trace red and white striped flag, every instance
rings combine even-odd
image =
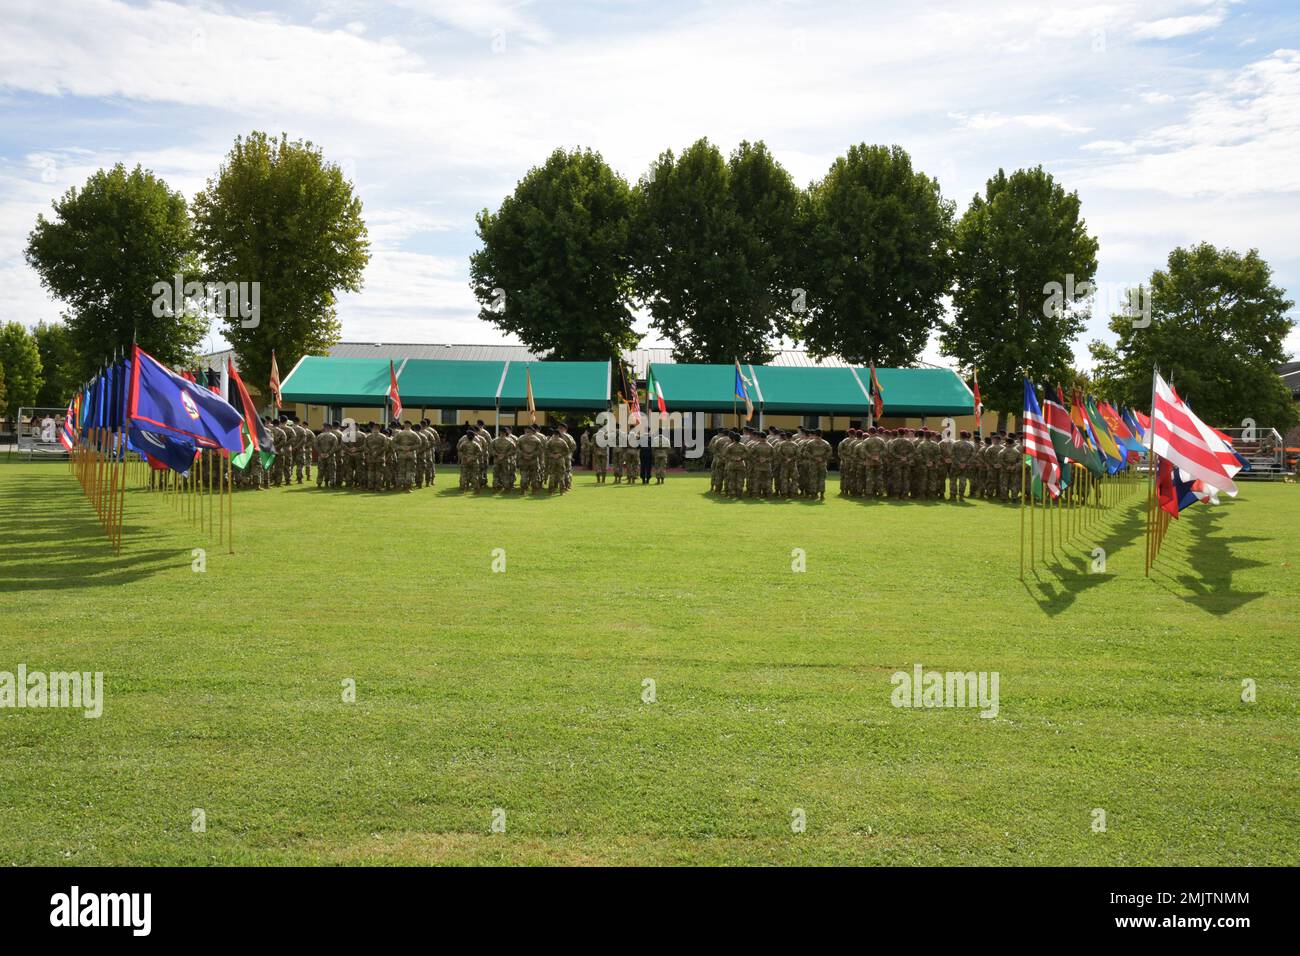
[[[1032,384],[1026,379],[1024,383],[1024,406],[1022,426],[1025,437],[1024,448],[1026,454],[1032,459],[1034,472],[1053,497],[1059,496],[1061,468],[1054,450],[1053,444]]]
[[[1219,455],[1222,443],[1213,433],[1174,393],[1168,384],[1157,374],[1155,378],[1154,401],[1151,418],[1151,447],[1154,454],[1166,459],[1179,468],[1191,479],[1201,481],[1209,487],[1235,495],[1237,488]],[[1211,438],[1219,447],[1211,445]]]

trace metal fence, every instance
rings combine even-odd
[[[15,445],[11,447],[11,452],[16,449],[20,455],[25,453],[29,460],[38,456],[65,456],[66,452],[59,440],[59,433],[64,421],[66,408],[19,407],[15,427]]]

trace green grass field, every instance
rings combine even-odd
[[[1173,528],[1153,578],[1143,578],[1142,496],[1136,494],[1020,583],[1016,508],[991,503],[731,502],[707,497],[705,477],[672,477],[664,487],[597,486],[582,472],[568,497],[531,500],[463,497],[444,468],[437,489],[408,495],[323,492],[305,486],[236,495],[236,555],[190,525],[159,494],[128,493],[124,554],[113,557],[89,505],[63,463],[0,463],[0,669],[103,671],[106,703],[97,721],[70,710],[0,710],[0,864],[552,863],[563,864],[1295,864],[1300,862],[1300,490],[1247,484],[1237,502],[1192,511]],[[902,709],[891,706],[891,674],[920,662],[926,669],[999,672],[999,716],[983,720],[975,709]],[[1092,547],[1107,550],[1106,574],[1089,574]],[[207,548],[207,572],[191,571],[193,547]],[[1241,701],[1242,679],[1257,681],[1257,702]],[[207,832],[191,832],[193,809],[205,810]],[[794,548],[805,550],[807,572],[791,572]],[[506,573],[491,572],[496,548],[506,550]],[[505,833],[491,832],[494,809],[505,810]],[[344,680],[356,680],[356,703],[342,701]],[[1106,811],[1106,832],[1093,832],[1094,808]],[[806,832],[792,831],[795,808],[806,812]],[[644,680],[655,681],[656,702],[642,702]]]

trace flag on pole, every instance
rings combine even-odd
[[[525,368],[526,376],[526,398],[527,406],[530,416],[530,423],[536,425],[537,420],[536,413],[535,399],[531,379],[530,367],[526,364]]]
[[[1054,450],[1053,443],[1033,386],[1029,380],[1024,379],[1024,405],[1022,425],[1025,437],[1024,446],[1025,454],[1031,458],[1035,477],[1039,479],[1053,497],[1059,496],[1061,467]]]
[[[1089,395],[1084,402],[1084,409],[1098,442],[1098,447],[1106,458],[1108,469],[1112,474],[1122,468],[1126,456],[1120,449],[1106,422],[1101,414],[1095,400]]]
[[[282,409],[281,387],[276,358],[275,351],[272,349],[269,386],[276,410]]]
[[[121,391],[127,408],[118,410],[108,409],[104,427],[115,427],[124,418],[150,431],[167,431],[192,438],[200,447],[223,447],[233,452],[240,451],[240,413],[220,397],[172,372],[137,346],[133,346],[132,360],[129,364],[129,386]]]
[[[1191,479],[1200,480],[1206,485],[1217,490],[1235,494],[1238,489],[1208,439],[1213,438],[1221,446],[1222,442],[1177,398],[1168,385],[1157,373],[1155,377],[1154,402],[1151,417],[1151,449],[1154,454],[1170,461]]]
[[[59,432],[59,441],[65,450],[70,452],[76,443],[76,439],[73,422],[75,417],[74,402],[70,401],[67,407],[64,418],[63,424]]]
[[[1071,460],[1083,464],[1093,475],[1102,475],[1104,467],[1099,455],[1087,445],[1082,433],[1074,424],[1064,408],[1062,394],[1058,387],[1057,394],[1059,402],[1051,399],[1049,390],[1044,389],[1044,417],[1057,461],[1063,464]]]
[[[630,404],[629,419],[631,424],[636,425],[640,423],[641,413],[639,401],[639,395],[635,375],[628,381],[630,386],[629,395]]]
[[[242,414],[241,434],[242,438],[242,451],[231,458],[231,464],[240,469],[246,467],[253,453],[261,453],[263,464],[268,464],[274,460],[275,450],[273,438],[257,414],[248,392],[232,361],[228,358],[227,370],[229,379],[233,383],[239,404],[238,409]]]
[[[397,378],[393,361],[390,358],[390,383],[386,394],[392,405],[392,414],[394,419],[400,419],[403,413],[403,408],[400,397]]]
[[[872,405],[874,419],[879,420],[883,415],[883,409],[882,390],[879,382],[873,360],[869,367],[870,378],[869,385],[870,398]],[[978,396],[978,390],[976,390],[976,396]]]
[[[658,412],[662,415],[667,415],[666,399],[661,384],[654,374],[653,366],[648,366],[647,377],[647,405],[657,404]]]
[[[747,380],[742,373],[738,360],[735,360],[735,384],[734,386],[735,398],[744,401],[746,409],[746,422],[753,418],[753,404],[748,391],[747,384]]]
[[[982,413],[983,409],[978,379],[978,371],[976,367],[973,370],[973,396],[974,412],[977,426],[977,430],[982,432]]]

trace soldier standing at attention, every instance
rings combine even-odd
[[[1003,473],[1005,477],[1006,495],[1009,499],[1015,501],[1021,497],[1021,488],[1023,452],[1018,442],[1018,435],[1014,433],[1009,433],[1004,443],[1001,459]]]
[[[710,462],[711,491],[721,493],[724,481],[724,464],[722,454],[722,449],[729,440],[725,432],[719,431],[710,440],[707,446]]]
[[[833,454],[833,448],[822,436],[821,428],[812,429],[812,434],[808,443],[809,451],[811,486],[811,495],[821,501],[825,501],[825,487],[829,464],[831,458]]]
[[[764,433],[760,431],[749,447],[750,495],[764,499],[772,496],[772,475],[776,452]]]
[[[326,421],[322,432],[315,437],[315,446],[318,462],[316,478],[317,487],[331,487],[335,485],[335,469],[336,463],[335,456],[339,447],[339,437],[330,422]]]
[[[592,438],[591,428],[587,428],[583,432],[580,438],[580,463],[582,467],[591,468],[593,455]]]
[[[517,451],[520,468],[520,477],[521,495],[539,490],[541,483],[541,466],[544,456],[544,442],[535,425],[530,424],[526,427],[524,435],[517,442]]]
[[[560,422],[557,429],[560,436],[566,444],[568,450],[564,460],[564,471],[563,482],[565,491],[570,490],[572,485],[572,474],[574,453],[577,449],[578,444],[573,437],[569,434],[567,424]]]
[[[546,451],[547,485],[549,493],[553,494],[558,490],[562,495],[565,491],[564,482],[565,456],[570,454],[569,443],[556,431],[547,427]]]
[[[392,448],[396,458],[397,471],[395,487],[408,494],[413,490],[416,474],[416,460],[421,443],[418,434],[413,430],[409,421],[405,421],[392,437]]]
[[[851,453],[854,442],[854,429],[850,428],[835,448],[835,456],[839,461],[840,481],[840,496],[848,496],[852,490],[851,463]]]
[[[748,449],[741,439],[741,433],[734,430],[729,436],[730,442],[723,450],[725,478],[725,492],[729,497],[738,498],[743,496],[747,469]]]
[[[422,423],[424,432],[428,438],[429,446],[429,453],[426,464],[425,483],[430,486],[434,486],[436,475],[436,463],[441,451],[441,437],[427,417]]]
[[[493,440],[493,451],[495,463],[494,474],[494,490],[503,490],[508,494],[513,488],[515,478],[516,460],[518,448],[510,427],[506,425],[498,437]]]
[[[595,475],[597,484],[606,483],[608,468],[608,448],[602,445],[602,437],[610,434],[609,430],[602,430],[592,437],[589,446],[590,465]]]
[[[656,440],[653,450],[653,467],[656,484],[664,484],[666,477],[666,471],[668,463],[669,450],[663,437],[659,436]]]
[[[303,484],[304,473],[307,481],[311,482],[311,465],[315,434],[307,425],[305,421],[298,423],[297,427],[300,433],[302,440],[299,447],[299,453],[297,458],[296,483]]]
[[[984,477],[984,490],[983,497],[987,499],[997,498],[999,494],[1000,475],[1001,469],[998,463],[1001,456],[1001,436],[997,432],[986,438],[986,444],[982,457]]]
[[[961,431],[959,440],[952,443],[951,460],[948,473],[949,483],[949,495],[952,500],[964,500],[968,490],[968,482],[970,463],[974,454],[974,447],[970,440],[970,431]]]
[[[467,447],[474,442],[470,424],[466,422],[465,431],[457,442],[456,450],[460,468],[460,476],[459,487],[463,492],[472,486],[472,477],[469,463],[467,459]],[[472,457],[477,458],[476,453]]]
[[[378,491],[382,480],[382,475],[387,447],[387,439],[380,430],[378,423],[372,421],[361,448],[364,464],[364,476],[363,487],[371,491]]]

